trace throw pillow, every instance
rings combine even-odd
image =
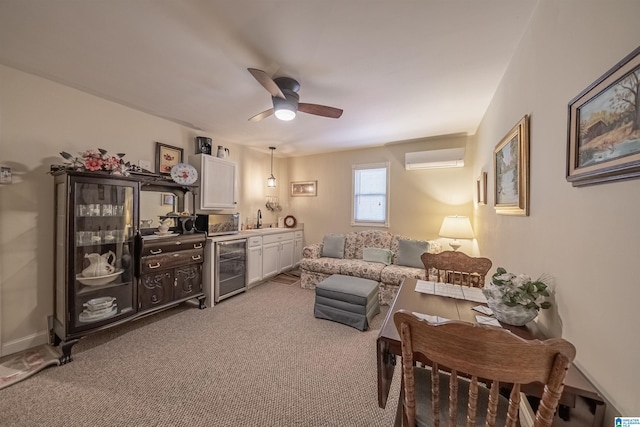
[[[421,254],[428,250],[428,243],[425,241],[411,240],[399,239],[398,242],[397,264],[417,268],[424,268],[424,265],[421,259]]]
[[[372,248],[364,247],[363,250],[363,260],[366,261],[373,262],[382,263],[386,265],[391,265],[391,258],[392,254],[389,249],[376,248]]]
[[[323,238],[323,242],[322,255],[323,257],[340,258],[340,259],[344,258],[345,235],[327,235]]]

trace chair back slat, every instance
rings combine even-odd
[[[470,257],[462,252],[450,251],[446,251],[438,254],[422,253],[421,258],[426,270],[435,275],[436,280],[440,282],[456,284],[472,287],[484,287],[486,276],[492,265],[491,259],[479,257]]]
[[[403,417],[408,426],[416,426],[417,412],[429,413],[431,426],[440,426],[440,412],[448,406],[446,414],[449,427],[462,423],[470,427],[480,422],[489,427],[500,426],[513,427],[517,425],[520,400],[520,385],[538,382],[544,385],[544,391],[534,421],[534,427],[550,427],[563,389],[566,372],[575,355],[575,347],[565,339],[525,340],[507,330],[491,326],[457,321],[449,321],[436,324],[421,319],[401,309],[392,316],[401,337],[402,363]],[[430,383],[420,387],[428,391],[428,402],[417,402],[416,381],[423,377],[415,375],[415,369],[430,369]],[[431,368],[415,368],[415,360],[428,363]],[[509,400],[500,394],[500,389],[511,389]]]

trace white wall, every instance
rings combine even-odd
[[[47,341],[47,316],[53,313],[53,226],[54,222],[53,179],[48,173],[50,165],[64,163],[59,151],[66,151],[73,154],[91,148],[103,148],[113,153],[126,152],[125,160],[135,163],[141,159],[148,160],[155,166],[155,141],[184,148],[185,156],[195,153],[194,136],[199,135],[214,137],[214,144],[230,147],[231,159],[239,163],[239,170],[249,171],[239,179],[241,194],[238,209],[244,214],[255,213],[259,207],[263,209],[265,224],[277,221],[275,215],[265,212],[266,195],[279,195],[280,187],[267,193],[266,184],[270,165],[268,152],[261,152],[216,140],[215,135],[203,134],[182,126],[4,66],[0,66],[0,165],[13,167],[13,184],[0,186],[0,355],[9,354]],[[281,168],[285,170],[280,159],[274,158],[274,172],[277,177]],[[281,178],[287,179],[284,171]]]
[[[405,170],[405,153],[449,147],[467,147],[467,136],[450,136],[389,144],[384,146],[366,149],[345,151],[293,158],[289,162],[289,175],[292,181],[318,181],[316,197],[290,197],[290,207],[297,213],[299,221],[305,223],[305,238],[308,243],[320,242],[325,233],[339,233],[364,229],[351,226],[352,192],[352,165],[390,161],[390,223],[389,232],[418,239],[431,239],[440,240],[438,233],[444,217],[448,215],[459,215],[472,216],[475,185],[471,163],[473,149],[466,154],[467,166],[460,168],[421,170]],[[475,253],[474,241],[464,241],[461,250],[470,254]],[[449,240],[441,239],[447,249]]]
[[[567,103],[635,48],[640,40],[640,2],[633,0],[541,0],[528,29],[477,132],[476,176],[482,169],[489,172],[489,204],[476,209],[475,225],[482,254],[510,271],[529,274],[534,277],[544,273],[554,275],[556,284],[555,308],[539,316],[540,324],[557,336],[562,335],[577,347],[576,364],[622,415],[633,416],[640,414],[640,370],[637,366],[640,344],[637,338],[640,279],[637,273],[640,207],[640,180],[574,188],[565,179],[567,120]],[[500,216],[494,212],[492,155],[495,144],[526,114],[530,115],[531,212],[529,217]],[[605,420],[606,425],[613,423],[611,410]]]

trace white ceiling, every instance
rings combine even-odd
[[[47,78],[99,96],[192,127],[218,140],[264,149],[272,145],[277,147],[277,154],[293,156],[384,144],[398,141],[461,133],[474,133],[526,27],[538,0],[103,0],[0,0],[0,63]],[[272,106],[270,94],[248,73],[247,68],[260,68],[273,76],[291,76],[301,82],[300,101],[342,108],[345,112],[339,120],[299,113],[293,122],[282,122],[272,116],[258,123],[246,119]]]

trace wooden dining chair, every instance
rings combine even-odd
[[[485,278],[492,265],[491,259],[479,257],[471,257],[461,252],[453,251],[445,251],[437,254],[427,253],[422,253],[421,258],[427,272],[431,274],[437,274],[437,281],[446,283],[450,283],[473,287],[484,287]]]
[[[456,321],[449,321],[437,324],[427,322],[404,310],[394,313],[394,321],[400,335],[402,352],[402,413],[404,426],[439,426],[441,417],[447,426],[471,425],[500,426],[513,427],[517,425],[521,385],[537,382],[545,387],[535,416],[534,427],[550,427],[563,389],[566,372],[575,357],[575,347],[568,341],[558,338],[544,340],[525,340],[507,330],[492,326]],[[501,388],[509,393],[509,398],[504,397],[500,392]],[[417,361],[431,367],[415,367]]]

